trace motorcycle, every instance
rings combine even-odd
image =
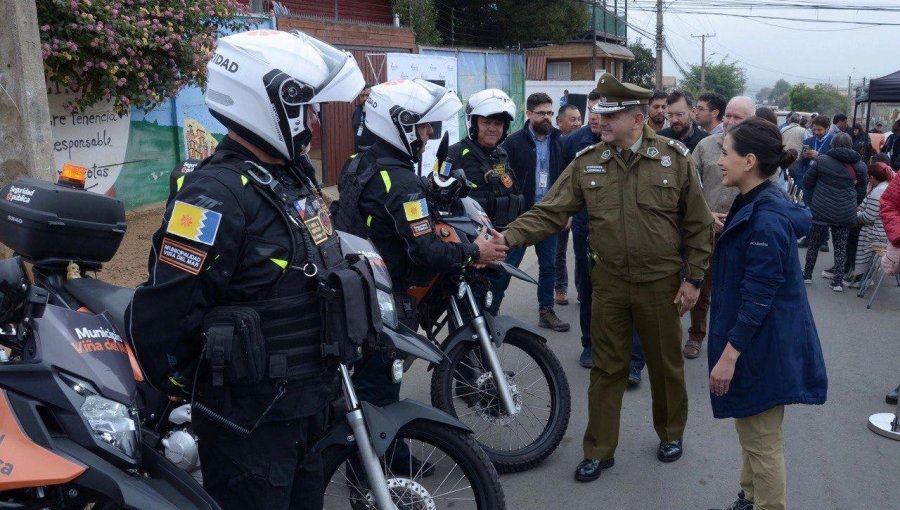
[[[416,300],[419,322],[430,340],[439,345],[449,361],[433,367],[431,386],[431,404],[457,417],[474,431],[476,438],[501,473],[518,472],[532,468],[549,456],[558,446],[566,431],[570,414],[571,400],[567,378],[559,361],[546,344],[546,339],[532,328],[508,316],[494,316],[483,309],[491,306],[493,298],[490,288],[492,273],[503,271],[516,278],[534,284],[538,283],[521,270],[504,262],[484,268],[470,266],[459,272],[441,272],[427,285],[410,289],[409,294]],[[451,243],[468,242],[493,230],[490,220],[478,202],[465,196],[464,190],[471,185],[462,170],[457,169],[443,177],[438,171],[428,177],[429,203],[436,217],[435,230],[442,241]],[[443,168],[441,153],[446,154],[446,137],[438,151],[438,169]],[[449,187],[442,178],[452,176],[458,185]],[[438,336],[446,327],[448,333],[442,340]]]
[[[117,333],[109,315],[74,311],[51,303],[47,290],[29,281],[20,257],[0,261],[0,289],[2,293],[0,342],[8,351],[0,351],[0,485],[0,508],[96,508],[213,509],[220,508],[190,475],[177,468],[151,446],[152,440],[140,425],[136,405],[137,391],[123,338]]]
[[[334,424],[313,449],[322,453],[326,481],[325,507],[330,509],[349,504],[351,508],[404,509],[472,508],[488,510],[505,508],[505,500],[497,472],[487,456],[476,442],[469,428],[447,413],[411,400],[402,400],[381,408],[357,399],[349,367],[342,364],[339,368],[343,399],[346,407],[343,417]],[[379,254],[370,242],[339,231],[345,254],[353,253],[366,260],[373,272],[383,327],[378,349],[393,353],[392,378],[399,383],[412,358],[423,359],[434,365],[444,362],[444,354],[430,342],[400,323],[397,318],[390,277]],[[408,461],[396,462],[398,441],[406,444],[404,450],[422,460],[419,468],[413,467],[411,454]]]
[[[357,400],[349,367],[341,365],[339,369],[342,392],[340,415],[313,448],[323,456],[327,484],[326,507],[331,508],[347,505],[354,509],[369,508],[384,510],[400,508],[505,508],[503,492],[495,469],[471,436],[471,431],[454,418],[433,408],[407,400],[381,408]],[[89,276],[87,272],[101,269],[99,260],[108,261],[118,247],[118,242],[102,253],[91,253],[92,257],[72,257],[48,247],[66,243],[44,243],[40,249],[53,256],[31,259],[33,278],[43,284],[51,306],[77,316],[94,316],[92,311],[102,311],[106,330],[112,335],[123,338],[125,312],[133,294],[133,289],[115,286]],[[174,404],[143,381],[143,375],[127,341],[123,341],[120,348],[132,377],[130,383],[144,385],[143,442],[172,471],[200,479],[196,440],[190,421],[191,404]],[[398,381],[407,365],[402,360],[411,356],[423,358],[431,363],[441,363],[444,355],[429,342],[397,323],[389,276],[377,251],[368,241],[340,233],[344,253],[356,258],[365,258],[373,273],[384,326],[378,348],[387,349],[397,357],[392,374]],[[399,440],[422,458],[428,459],[432,468],[408,473],[396,466],[393,458]],[[72,193],[69,189],[35,181],[12,183],[13,187],[29,186],[45,192]],[[12,241],[0,220],[0,240],[17,251],[34,252],[35,247]],[[29,236],[34,224],[14,229],[14,234]],[[33,192],[38,204],[45,203],[44,193]],[[124,213],[116,228],[124,233]],[[132,406],[132,415],[138,417],[136,406]],[[188,472],[175,469],[173,463]]]

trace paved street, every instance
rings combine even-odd
[[[887,279],[871,310],[865,309],[865,302],[848,289],[842,294],[834,293],[818,273],[831,265],[831,254],[822,254],[818,262],[815,280],[808,290],[827,365],[829,380],[828,402],[823,406],[788,406],[785,419],[785,433],[789,509],[900,509],[897,481],[900,477],[900,443],[870,433],[866,425],[869,414],[892,410],[884,401],[884,394],[900,380],[900,288]],[[638,389],[626,392],[622,414],[622,430],[614,468],[604,472],[598,481],[586,484],[573,481],[573,470],[582,457],[581,439],[587,420],[586,394],[589,372],[576,363],[580,350],[576,297],[571,285],[570,305],[556,308],[561,318],[573,325],[570,333],[543,331],[567,372],[573,400],[570,425],[561,445],[547,461],[529,472],[502,477],[509,509],[697,509],[722,508],[733,501],[739,488],[740,450],[732,420],[715,420],[709,407],[706,345],[699,359],[685,361],[690,405],[684,457],[674,464],[661,464],[655,457],[658,440],[652,428],[649,384],[646,379]],[[500,311],[537,326],[536,289],[531,285],[515,280]],[[404,381],[404,396],[428,402],[428,377],[420,360]],[[531,248],[521,267],[536,278],[538,264]],[[569,273],[574,272],[570,254]],[[688,320],[683,321],[686,336]]]

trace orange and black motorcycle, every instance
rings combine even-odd
[[[5,187],[0,198],[0,241],[22,255],[0,261],[0,402],[0,508],[78,508],[215,509],[220,508],[191,475],[170,462],[157,448],[159,437],[142,425],[138,410],[140,399],[135,375],[139,373],[114,315],[79,309],[52,290],[54,284],[62,287],[70,261],[77,260],[87,269],[111,258],[126,230],[122,203],[87,191],[25,178]]]
[[[560,363],[540,333],[514,318],[500,315],[495,317],[486,311],[493,299],[490,289],[491,276],[497,271],[504,271],[517,278],[533,284],[537,283],[530,275],[509,264],[503,263],[483,268],[467,267],[462,272],[441,272],[427,286],[410,289],[409,294],[416,299],[419,322],[430,340],[438,344],[449,360],[434,367],[431,384],[431,404],[457,417],[473,431],[477,440],[501,473],[516,472],[532,468],[549,456],[558,446],[564,435],[569,421],[571,402],[567,378]],[[434,217],[436,232],[444,242],[473,241],[477,235],[485,235],[493,229],[489,217],[475,200],[466,196],[471,184],[460,169],[452,170],[443,163],[447,142],[445,137],[439,149],[436,170],[427,178],[429,207]]]

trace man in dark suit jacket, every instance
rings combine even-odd
[[[525,197],[524,211],[541,201],[564,168],[564,155],[560,131],[552,126],[552,119],[555,114],[551,98],[546,93],[535,93],[528,97],[526,103],[526,115],[528,119],[523,129],[509,136],[502,146],[509,155],[508,163]],[[556,236],[551,236],[534,246],[539,261],[539,273],[538,284],[539,326],[561,332],[570,330],[569,324],[559,319],[554,310],[554,286],[555,280]],[[493,306],[489,310],[496,314],[510,281],[509,275],[503,273],[493,281],[492,289],[494,296]],[[525,248],[511,249],[506,258],[508,263],[518,266],[524,257]]]

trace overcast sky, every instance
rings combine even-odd
[[[737,61],[747,71],[747,93],[751,95],[763,87],[770,87],[781,77],[793,84],[798,82],[813,83],[824,82],[846,87],[849,75],[853,77],[854,86],[864,77],[872,79],[900,70],[900,12],[874,12],[783,9],[754,10],[756,15],[804,19],[869,21],[895,24],[899,26],[868,26],[828,23],[809,23],[781,20],[740,18],[705,14],[665,13],[663,17],[668,44],[684,68],[701,61],[701,40],[689,36],[704,34],[716,34],[716,38],[709,38],[706,45],[707,61],[719,62],[723,57]],[[652,0],[629,1],[629,22],[655,34],[656,18],[655,13],[638,11],[631,6],[656,5]],[[682,78],[672,59],[666,56],[664,63],[664,74]],[[859,0],[868,5],[900,6],[898,0]],[[676,10],[680,4],[690,5],[692,0],[676,0],[665,4]],[[836,0],[810,0],[810,4],[837,3]],[[746,10],[721,10],[738,15],[751,14]],[[629,42],[640,36],[633,30],[629,29]],[[645,45],[655,49],[654,41],[643,39]],[[852,6],[857,0],[844,0],[843,5]]]

